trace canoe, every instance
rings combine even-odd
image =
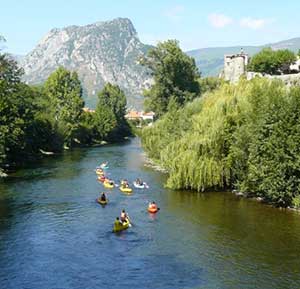
[[[111,183],[107,182],[104,181],[103,183],[104,187],[109,188],[114,188],[114,184],[109,184]]]
[[[102,201],[100,197],[95,200],[100,204],[104,206],[108,203],[108,199],[107,199],[104,201]]]
[[[114,232],[119,232],[125,230],[129,228],[130,224],[129,220],[126,221],[122,223],[124,224],[118,223],[120,224],[114,224],[113,231]]]
[[[138,184],[135,182],[133,182],[134,187],[140,189],[150,188],[149,187],[144,181],[142,185]]]
[[[120,186],[120,190],[123,192],[128,193],[132,193],[132,188],[128,188]]]
[[[148,207],[148,209],[147,209],[149,213],[154,213],[158,212],[159,208],[156,207],[152,208],[153,207]]]

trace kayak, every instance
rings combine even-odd
[[[103,183],[104,187],[109,188],[114,188],[114,184],[109,184],[111,183],[107,182],[104,181]]]
[[[105,182],[106,179],[104,175],[100,176],[99,175],[97,179],[99,180],[97,181],[104,182]]]
[[[101,164],[100,167],[102,169],[108,169],[110,167],[107,165]]]
[[[124,224],[118,223],[120,224],[114,224],[113,231],[114,232],[119,232],[125,230],[129,228],[130,224],[129,220],[126,221],[122,223]]]
[[[104,201],[102,201],[100,197],[95,200],[100,204],[104,206],[108,203],[108,199],[107,199]]]
[[[128,188],[120,186],[120,190],[123,192],[128,193],[132,193],[132,188]]]
[[[143,184],[139,184],[135,182],[133,182],[134,187],[137,188],[142,189],[149,188],[149,187],[144,181]]]
[[[159,208],[155,207],[148,207],[148,212],[150,213],[154,213],[158,212]]]

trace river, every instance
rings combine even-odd
[[[134,139],[125,144],[75,150],[56,157],[50,157],[0,182],[0,288],[6,289],[15,288],[19,289],[120,288],[132,289],[145,288],[181,289],[186,288],[300,288],[300,215],[294,212],[276,209],[253,201],[237,197],[232,194],[215,192],[203,194],[168,190],[164,188],[165,175],[144,166],[145,158],[138,139]],[[94,168],[103,161],[109,161],[108,175],[116,180],[126,178],[132,181],[138,176],[151,185],[148,190],[135,190],[132,195],[126,195],[115,189],[108,192],[109,204],[103,208],[94,201],[103,187],[96,180]],[[118,235],[112,233],[112,223],[123,207],[128,211],[133,223],[132,227]],[[154,217],[146,212],[147,203],[152,200],[156,201],[161,209]]]

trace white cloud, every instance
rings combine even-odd
[[[247,18],[243,18],[240,20],[240,24],[243,28],[244,27],[256,30],[259,29],[263,28],[267,24],[271,22],[270,19],[257,19],[249,17],[245,17]]]
[[[182,15],[185,9],[183,5],[176,5],[172,7],[169,10],[165,11],[165,16],[169,18],[171,20],[177,22],[182,19]]]
[[[233,19],[223,14],[213,13],[209,15],[208,18],[209,21],[212,26],[218,28],[222,28],[226,26],[227,25],[231,24],[233,21]]]

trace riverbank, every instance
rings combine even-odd
[[[46,159],[50,158],[54,158],[54,159],[59,156],[62,156],[65,152],[69,152],[75,149],[86,148],[103,147],[108,145],[119,144],[125,143],[129,141],[129,138],[127,135],[118,141],[114,142],[102,141],[98,143],[94,143],[89,145],[87,144],[82,144],[75,146],[71,147],[73,148],[65,147],[62,151],[58,152],[46,151],[40,149],[38,154],[32,154],[28,156],[26,160],[21,161],[18,163],[6,165],[5,166],[4,168],[0,168],[0,179],[9,177],[12,174],[16,173],[18,170],[23,169],[30,166],[35,163],[38,163]]]

